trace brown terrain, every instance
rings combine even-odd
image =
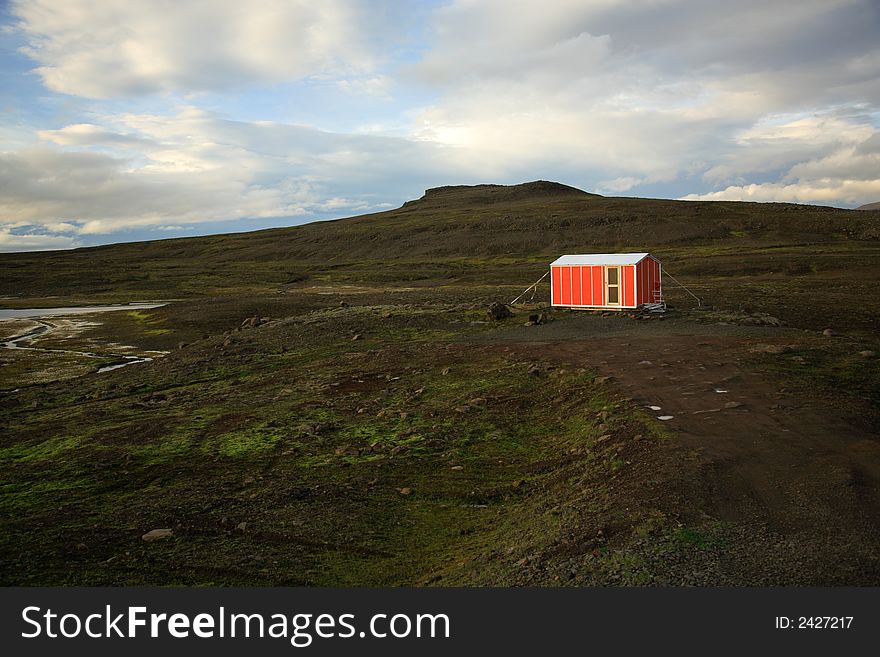
[[[880,295],[877,213],[787,204],[685,202],[601,197],[550,182],[525,185],[439,188],[390,212],[285,229],[58,252],[0,255],[0,290],[5,308],[42,308],[152,300],[167,302],[158,308],[0,321],[4,341],[43,331],[0,353],[0,583],[32,585],[718,585],[880,585]],[[561,253],[651,251],[701,302],[669,280],[663,282],[669,310],[662,316],[549,309],[546,284],[504,319],[486,315],[491,303],[509,303]],[[113,370],[131,356],[153,359]]]

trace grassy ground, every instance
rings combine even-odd
[[[598,383],[592,370],[562,371],[511,356],[497,346],[461,345],[462,337],[487,331],[481,312],[456,305],[417,305],[332,308],[201,341],[152,365],[82,379],[74,389],[63,383],[26,390],[5,401],[4,418],[17,429],[1,453],[8,475],[2,496],[4,517],[15,520],[3,537],[4,583],[393,584],[439,582],[480,583],[486,577],[512,579],[506,568],[557,540],[568,519],[607,505],[616,475],[664,434]],[[174,529],[175,537],[155,544],[144,544],[139,535],[158,527]],[[500,562],[472,572],[474,555]],[[603,577],[586,569],[580,577]]]
[[[88,316],[78,330],[51,332],[32,346],[119,353],[169,352],[154,361],[96,375],[102,360],[46,351],[0,352],[0,465],[4,472],[0,506],[0,584],[400,585],[573,584],[877,584],[880,580],[876,437],[880,421],[880,373],[870,351],[877,352],[876,228],[863,213],[782,205],[678,203],[530,192],[525,198],[442,190],[397,211],[366,218],[250,235],[0,258],[8,307],[50,306],[177,298],[162,308]],[[528,310],[500,323],[487,320],[484,309],[494,300],[508,301],[541,275],[550,259],[565,251],[640,250],[655,250],[668,270],[704,299],[700,308],[682,289],[666,288],[674,312],[664,321],[557,313],[550,326],[524,327]],[[742,387],[742,407],[716,409],[710,380]],[[796,528],[778,519],[797,507],[807,516]],[[675,421],[658,421],[652,403],[675,408]],[[693,390],[693,396],[657,401],[657,391]],[[152,529],[170,529],[173,535],[150,543],[140,537]],[[644,369],[647,359],[665,367],[656,375]],[[810,528],[817,517],[835,531]]]

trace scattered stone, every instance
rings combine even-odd
[[[240,326],[241,329],[245,329],[254,328],[262,323],[260,316],[252,316],[252,317],[245,319]]]
[[[462,405],[464,406],[459,406],[454,409],[456,413],[464,414],[470,411],[470,407],[466,405]]]
[[[875,352],[871,350],[864,350],[859,352],[859,356],[863,357],[864,358],[873,358],[876,356],[876,352]]]
[[[663,416],[659,416],[656,418],[662,421],[667,421],[673,419],[674,416],[670,415],[661,415]]]
[[[612,378],[609,376],[599,376],[599,377],[594,378],[593,383],[601,385],[602,384],[604,384],[610,380]]]
[[[362,335],[360,334],[356,334],[350,339],[353,341],[357,341],[362,339]]]
[[[728,409],[732,409],[742,407],[743,405],[741,402],[733,401],[724,404],[724,408]]]
[[[444,376],[448,375],[450,373],[450,369],[448,366],[441,371],[441,375]]]
[[[638,365],[650,366],[654,364],[651,361],[647,360],[643,360],[638,363]]]
[[[408,496],[412,494],[413,490],[409,487],[398,488],[399,493],[404,496]]]
[[[148,532],[142,535],[142,540],[146,542],[153,542],[165,538],[173,536],[173,530],[169,528],[163,528],[161,529],[155,529]]]
[[[451,466],[451,468],[449,469],[457,471],[463,470],[463,466],[459,465],[454,465],[456,466]]]
[[[693,414],[699,414],[710,413],[719,412],[723,409],[719,408],[711,408],[713,409],[700,410],[694,411]]]
[[[502,320],[513,316],[513,314],[507,306],[507,305],[497,302],[493,302],[489,307],[487,311],[488,318],[494,321]]]
[[[825,337],[833,337],[837,335],[837,332],[830,328],[826,328],[822,333]]]
[[[654,405],[649,405],[648,408],[653,411],[657,411],[661,410],[662,407]]]
[[[340,301],[339,306],[341,308],[345,308],[349,307],[349,303],[343,300],[344,301]]]
[[[236,530],[241,531],[243,532],[247,530],[248,523],[246,522],[241,522],[236,526]]]

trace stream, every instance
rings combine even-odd
[[[136,356],[114,353],[101,353],[30,346],[35,339],[42,337],[55,330],[56,326],[43,318],[126,310],[150,309],[167,305],[163,303],[134,303],[126,305],[89,306],[29,309],[10,309],[0,308],[0,321],[7,319],[29,319],[39,324],[36,328],[0,342],[0,348],[69,354],[85,357],[102,359],[114,358],[120,361],[99,368],[96,373],[104,373],[134,364],[153,361],[152,357]]]

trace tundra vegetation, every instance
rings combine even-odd
[[[796,584],[877,585],[880,581],[880,379],[877,364],[879,213],[783,204],[706,203],[598,197],[552,182],[439,189],[394,211],[285,229],[0,257],[2,305],[20,308],[167,300],[161,308],[50,319],[56,328],[29,344],[46,350],[0,350],[0,466],[4,472],[0,502],[0,582],[7,585],[647,585]],[[664,318],[548,310],[548,287],[503,320],[486,315],[490,303],[510,301],[562,253],[647,250],[703,300],[702,307],[671,284],[665,290],[671,309]],[[98,374],[97,368],[118,362],[121,354],[156,356],[154,360]],[[28,330],[29,321],[0,322],[4,340]]]

